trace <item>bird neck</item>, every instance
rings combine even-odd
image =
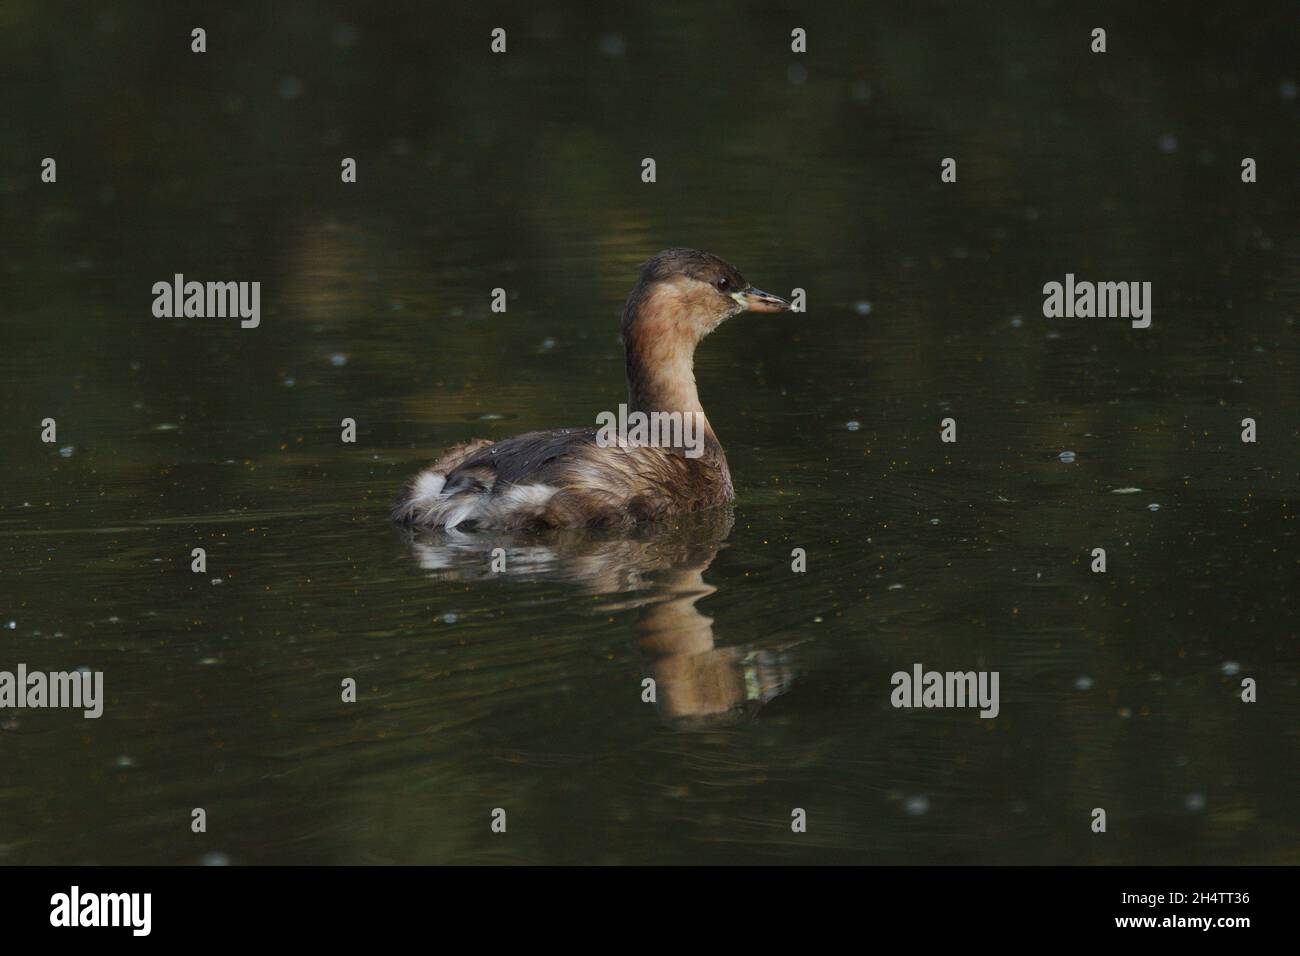
[[[717,439],[704,413],[699,397],[693,369],[694,342],[679,334],[670,326],[666,328],[651,322],[634,325],[626,336],[626,365],[629,411],[682,413],[684,417],[697,415],[707,443],[717,444]]]

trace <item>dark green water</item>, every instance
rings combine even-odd
[[[0,448],[0,669],[103,670],[107,701],[98,721],[66,711],[0,711],[0,863],[393,862],[1298,862],[1298,363],[1300,99],[1294,7],[1234,14],[1039,3],[900,5],[891,11],[767,4],[527,5],[515,13],[423,5],[275,4],[274,13],[142,4],[117,12],[16,1],[0,10]],[[720,253],[764,289],[808,291],[807,314],[737,318],[706,342],[696,360],[702,399],[729,454],[737,508],[624,538],[408,540],[385,517],[400,482],[451,442],[591,422],[624,398],[617,315],[641,259],[679,243]],[[1153,283],[1152,324],[1042,317],[1042,285],[1065,276]],[[262,282],[262,323],[153,317],[151,285],[173,276]],[[890,674],[925,667],[1000,672],[1002,712],[892,709]],[[1089,30],[1107,25],[1110,53],[1088,53]],[[492,27],[508,29],[508,54],[488,52]],[[809,53],[788,52],[792,27],[808,30]],[[358,159],[359,182],[339,182],[341,157]],[[188,52],[192,27],[208,29],[208,53]],[[940,183],[940,159],[958,158],[958,183]],[[660,681],[659,705],[641,703],[643,678]],[[1241,157],[1258,160],[1259,183],[1240,182]],[[39,182],[44,156],[57,159],[58,183]],[[507,574],[488,571],[495,546],[507,548]],[[1258,703],[1240,702],[1242,677],[1258,681]],[[1107,549],[1108,573],[1090,572],[1092,548]],[[496,286],[510,293],[505,315],[488,310]],[[1092,808],[1107,809],[1107,834],[1090,832]],[[957,420],[957,444],[938,441],[944,417]],[[358,442],[340,443],[342,418],[357,420]],[[339,702],[345,677],[358,681],[358,703]],[[207,573],[190,572],[193,547],[207,549]],[[791,572],[791,549],[807,549],[807,573]],[[57,443],[40,442],[43,418],[57,419]],[[1239,440],[1246,416],[1258,421],[1258,443]],[[794,807],[808,811],[807,833],[790,832]],[[645,156],[657,159],[657,183],[639,180]],[[208,832],[190,832],[194,807],[207,810]],[[509,814],[505,835],[488,829],[496,807]]]

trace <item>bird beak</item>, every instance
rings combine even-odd
[[[732,293],[732,298],[741,306],[742,310],[761,312],[776,312],[791,311],[791,305],[779,296],[752,287],[740,292]]]

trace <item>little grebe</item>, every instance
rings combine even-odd
[[[392,514],[395,521],[430,529],[509,529],[593,527],[618,528],[723,504],[735,498],[725,453],[703,414],[694,380],[693,361],[695,346],[724,320],[745,310],[773,312],[790,310],[787,301],[752,287],[732,265],[713,255],[691,249],[669,249],[645,262],[625,306],[622,324],[630,411],[680,413],[702,424],[702,448],[688,449],[679,444],[611,443],[598,441],[598,428],[535,431],[498,442],[476,439],[453,447],[407,483]]]

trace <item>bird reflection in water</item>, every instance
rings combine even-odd
[[[714,728],[753,717],[763,705],[787,690],[795,675],[790,651],[797,641],[765,641],[745,645],[717,646],[712,618],[698,610],[697,601],[717,591],[703,576],[723,546],[734,520],[730,508],[716,508],[616,534],[580,529],[560,529],[543,532],[406,532],[419,566],[441,580],[466,581],[503,575],[518,580],[555,581],[575,585],[581,594],[609,596],[600,612],[636,609],[634,632],[643,657],[644,675],[655,681],[655,707],[666,724],[679,729]],[[493,554],[499,569],[504,552],[504,569],[493,572]]]

